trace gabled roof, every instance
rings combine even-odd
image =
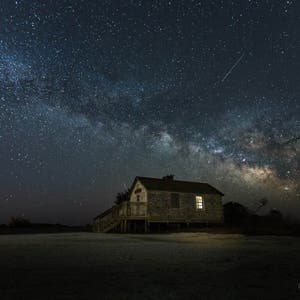
[[[137,180],[141,182],[147,190],[164,191],[176,192],[191,193],[214,194],[218,194],[224,196],[224,194],[209,184],[207,183],[184,181],[169,179],[152,178],[148,177],[143,177],[137,176],[132,186],[133,188]]]

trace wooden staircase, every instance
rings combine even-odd
[[[94,222],[93,229],[96,232],[102,232],[104,233],[112,231],[115,228],[121,223],[121,221],[118,217],[119,208],[117,207],[120,205],[115,205],[104,212],[95,218]]]
[[[121,224],[122,221],[120,220],[112,220],[112,222],[107,224],[106,225],[102,230],[101,232],[105,233],[108,232],[113,231],[113,229],[114,229]]]

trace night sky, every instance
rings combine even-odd
[[[288,214],[300,215],[300,1],[253,0],[219,1],[148,1],[128,0],[124,1],[2,0],[0,5],[0,223],[6,223],[11,216],[24,216],[36,222],[57,222],[71,224],[86,224],[96,215],[113,203],[116,193],[125,189],[137,175],[159,177],[168,174],[175,174],[176,179],[181,179],[208,182],[226,194],[224,201],[238,201],[254,209],[258,200],[266,196],[269,201],[266,210],[277,208]]]

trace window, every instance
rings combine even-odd
[[[179,194],[173,193],[171,195],[170,207],[173,208],[178,208],[180,207]]]
[[[136,197],[136,201],[139,202],[140,200],[140,195],[137,195]]]
[[[135,190],[135,194],[140,193],[142,191],[141,188],[139,188]]]
[[[203,198],[202,196],[196,196],[196,209],[204,209],[204,205]]]

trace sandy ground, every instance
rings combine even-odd
[[[159,235],[126,235],[83,233],[65,233],[61,234],[12,235],[0,236],[0,300],[14,299],[133,299],[300,299],[300,238],[267,236],[263,237],[249,237],[238,235],[223,235],[199,233],[182,233]]]

